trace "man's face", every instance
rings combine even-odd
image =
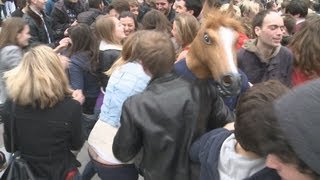
[[[174,8],[177,14],[178,13],[182,13],[187,12],[187,9],[185,5],[185,1],[183,0],[176,0],[173,7],[174,7]]]
[[[32,0],[31,2],[34,6],[36,8],[41,11],[45,9],[45,7],[47,0]]]
[[[310,175],[301,173],[297,168],[297,166],[293,164],[285,163],[275,155],[273,154],[269,154],[267,157],[266,162],[266,166],[270,168],[275,169],[282,180],[312,180],[312,178]]]
[[[156,9],[163,13],[163,14],[168,15],[168,14],[170,11],[172,3],[170,3],[166,0],[156,0]]]
[[[256,34],[258,37],[258,42],[259,42],[265,46],[273,48],[281,45],[280,43],[282,39],[284,26],[283,20],[280,15],[279,15],[275,12],[270,12],[270,13],[266,15],[264,19],[261,27],[255,27],[254,30]]]

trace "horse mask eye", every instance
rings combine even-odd
[[[204,34],[203,38],[205,43],[209,45],[211,45],[212,44],[212,40],[211,39],[207,33],[204,33]]]

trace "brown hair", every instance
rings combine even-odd
[[[183,48],[190,44],[194,39],[195,38],[200,27],[200,24],[196,18],[192,15],[184,13],[182,13],[177,15],[174,21],[176,28],[177,33],[180,38],[182,42],[182,48]]]
[[[253,152],[259,156],[263,156],[263,146],[264,140],[270,138],[265,135],[269,133],[271,124],[267,124],[270,122],[261,121],[260,117],[260,113],[262,109],[269,105],[276,99],[287,92],[289,89],[284,85],[280,82],[276,80],[271,80],[256,84],[245,92],[240,98],[238,103],[236,107],[236,112],[235,131],[234,131],[236,139],[243,149],[247,151]]]
[[[148,70],[152,75],[153,78],[157,77],[169,72],[173,69],[173,65],[175,60],[175,54],[173,45],[171,41],[168,36],[161,32],[155,31],[146,31],[144,30],[134,35],[140,36],[143,35],[143,37],[138,37],[135,42],[135,51],[132,52],[131,58],[139,60],[142,62],[144,68]]]
[[[0,48],[2,48],[9,45],[18,45],[17,37],[19,33],[21,33],[25,27],[29,25],[21,18],[15,17],[11,17],[9,18],[3,22],[2,27],[0,34]]]
[[[164,32],[168,34],[171,34],[171,28],[172,30],[171,24],[167,18],[164,14],[157,10],[151,9],[153,10],[148,11],[144,16],[141,23],[144,30],[155,30],[160,32]]]
[[[137,51],[136,46],[136,41],[143,36],[144,36],[143,32],[139,31],[130,35],[129,35],[124,44],[122,48],[121,55],[121,57],[117,60],[115,61],[111,67],[105,74],[109,76],[113,73],[112,72],[122,65],[128,62],[132,62],[137,60],[138,59],[132,58],[133,53],[136,51]]]
[[[116,26],[113,19],[114,17],[106,15],[105,15],[97,18],[95,26],[95,29],[96,35],[99,40],[103,40],[109,43],[114,44],[120,44],[120,43],[115,36],[115,30]]]
[[[318,53],[319,53],[320,49],[320,17],[316,15],[305,21],[305,26],[293,36],[292,40],[289,45],[293,53],[294,57],[294,66],[298,68],[304,73],[307,75],[311,76],[313,75],[318,76],[318,73],[320,73],[320,57]]]

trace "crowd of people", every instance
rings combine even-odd
[[[147,180],[218,180],[263,179],[320,180],[320,148],[317,138],[319,134],[320,100],[320,61],[320,27],[319,2],[304,0],[286,0],[282,2],[258,0],[98,0],[7,0],[0,3],[1,24],[0,41],[0,120],[4,127],[3,139],[6,151],[11,153],[19,151],[37,178],[50,180],[73,179],[88,180],[97,174],[102,179],[138,180],[139,176]],[[202,79],[183,69],[187,65],[192,43],[209,11],[219,11],[241,23],[241,27],[237,32],[234,54],[242,84],[237,96],[224,95],[213,80]],[[77,160],[77,153],[82,147],[87,140],[90,160],[81,174],[78,169],[82,164]],[[204,36],[204,42],[208,44],[221,43],[212,41],[209,36]],[[0,165],[6,163],[5,155],[0,151]]]

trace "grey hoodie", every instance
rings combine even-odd
[[[8,45],[10,46],[6,46],[0,50],[0,104],[3,104],[5,101],[7,97],[7,94],[5,86],[5,82],[3,76],[5,72],[10,70],[17,66],[20,62],[22,58],[22,51],[20,47],[13,45]]]

